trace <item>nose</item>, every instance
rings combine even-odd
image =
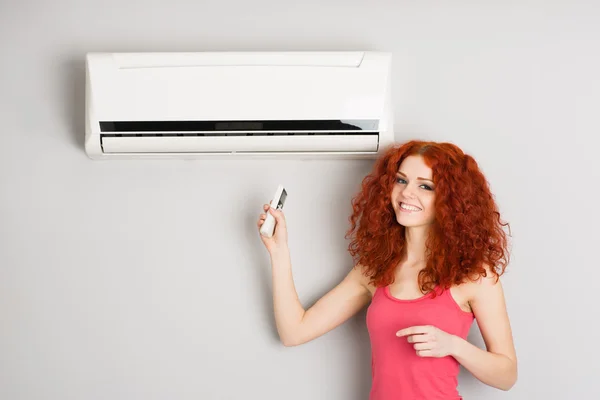
[[[410,198],[411,199],[415,197],[413,189],[411,185],[406,185],[404,189],[402,191],[402,196],[406,198]]]

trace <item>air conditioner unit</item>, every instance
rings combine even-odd
[[[91,159],[240,157],[367,158],[376,157],[384,147],[393,141],[393,125],[390,83],[391,54],[376,52],[209,52],[205,53],[89,53],[86,57],[86,114],[85,151]]]

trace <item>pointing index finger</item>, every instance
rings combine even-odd
[[[405,336],[417,334],[423,334],[428,332],[430,327],[426,326],[413,326],[411,327],[405,328],[398,331],[397,330],[396,336],[400,337]]]

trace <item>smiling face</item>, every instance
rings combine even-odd
[[[396,215],[397,222],[406,227],[413,227],[426,226],[432,224],[435,219],[435,211],[434,207],[435,197],[435,187],[432,180],[432,169],[426,165],[422,156],[408,156],[401,164],[398,170],[393,190],[391,195],[392,205]]]

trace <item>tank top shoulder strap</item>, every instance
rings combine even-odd
[[[385,293],[384,292],[385,287],[378,287],[380,286],[376,287],[373,293],[372,298],[378,297]]]
[[[470,316],[473,314],[462,309],[452,294],[450,288],[447,289],[440,289],[440,295],[443,299],[445,303],[446,302],[459,311],[461,315]]]

